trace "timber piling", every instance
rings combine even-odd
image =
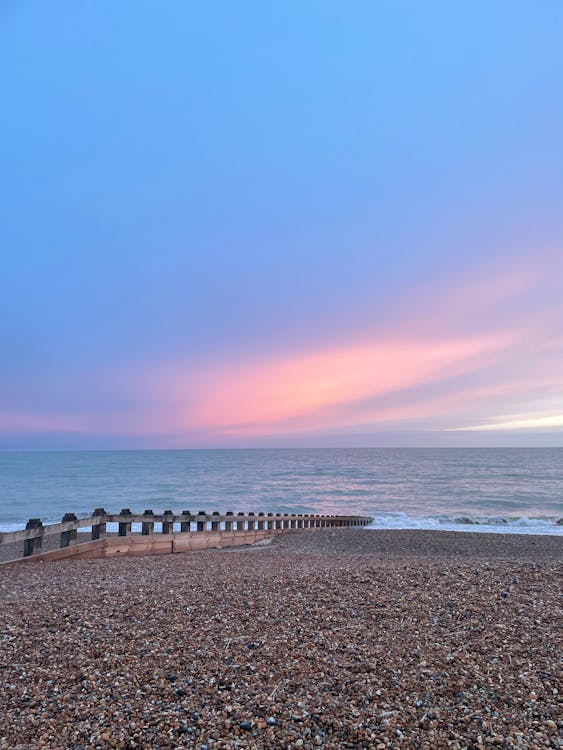
[[[149,508],[140,515],[132,512],[130,508],[123,508],[119,514],[112,514],[99,507],[87,518],[79,518],[73,513],[66,513],[60,523],[44,525],[39,518],[30,518],[25,528],[19,531],[0,533],[0,552],[4,545],[22,544],[20,556],[1,564],[82,557],[82,558],[166,554],[193,550],[248,545],[279,534],[287,530],[316,529],[322,530],[367,525],[373,520],[368,517],[351,515],[295,514],[240,512],[229,511],[225,513],[200,511],[195,516],[187,509],[176,515],[171,509],[157,515]],[[117,533],[110,534],[107,530],[107,524],[114,524]],[[48,551],[44,549],[43,543],[47,537],[51,540]],[[58,534],[58,548],[55,542]]]

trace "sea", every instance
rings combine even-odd
[[[0,532],[23,528],[30,517],[40,517],[44,523],[58,522],[67,511],[86,518],[98,506],[113,514],[126,507],[139,514],[148,508],[157,513],[171,508],[174,512],[253,511],[297,513],[364,514],[373,517],[372,529],[435,529],[506,533],[563,535],[563,494],[563,448],[386,448],[321,449],[181,450],[17,452],[0,452]]]

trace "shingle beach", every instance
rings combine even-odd
[[[561,608],[563,538],[418,531],[348,530],[286,532],[269,546],[153,557],[71,561],[10,566],[0,569],[0,749],[5,750],[79,750],[185,748],[212,750],[242,748],[403,748],[563,748]]]

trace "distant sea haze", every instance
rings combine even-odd
[[[563,448],[380,449],[363,448],[357,449],[295,449],[45,452],[0,452],[0,531],[22,528],[30,517],[40,517],[44,523],[59,521],[67,511],[84,517],[100,506],[113,513],[127,507],[138,513],[148,508],[154,511],[248,511],[314,513],[359,513],[374,516],[374,528],[413,528],[563,535],[563,526],[556,523],[563,518]]]

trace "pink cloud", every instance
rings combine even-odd
[[[67,432],[165,437],[180,442],[184,439],[214,442],[251,436],[348,431],[383,426],[416,426],[423,429],[448,429],[496,418],[502,412],[533,414],[539,408],[546,417],[563,394],[563,280],[563,254],[539,254],[536,260],[500,266],[479,277],[467,278],[444,289],[426,290],[424,297],[410,297],[408,307],[404,302],[396,321],[377,334],[305,350],[297,331],[294,350],[240,358],[215,356],[215,361],[152,363],[133,370],[105,373],[105,386],[137,397],[129,406],[119,406],[110,411],[74,412],[68,415],[0,414],[0,433]]]
[[[236,364],[194,379],[187,378],[186,393],[197,394],[196,403],[187,410],[186,423],[193,427],[237,433],[253,432],[263,426],[283,428],[286,423],[294,427],[296,422],[327,426],[335,420],[329,409],[389,393],[463,373],[478,366],[509,345],[511,337],[501,336],[440,341],[378,342],[347,347],[244,365]],[[180,381],[176,386],[180,403],[183,385]]]
[[[515,404],[542,390],[557,390],[557,372],[563,374],[561,327],[563,308],[560,301],[561,277],[553,272],[561,265],[559,255],[538,256],[536,262],[501,268],[480,279],[468,279],[440,294],[429,295],[381,337],[319,349],[305,354],[298,352],[240,362],[227,361],[195,372],[177,365],[177,372],[162,373],[161,383],[177,408],[171,419],[176,430],[189,429],[219,436],[279,434],[303,431],[351,429],[365,425],[412,423],[426,419],[428,428],[441,429],[451,418],[490,413],[499,404]],[[410,390],[442,383],[443,393],[413,397]],[[454,387],[448,384],[463,376],[474,377],[474,384]],[[381,404],[387,395],[395,403],[398,394],[403,403]]]

